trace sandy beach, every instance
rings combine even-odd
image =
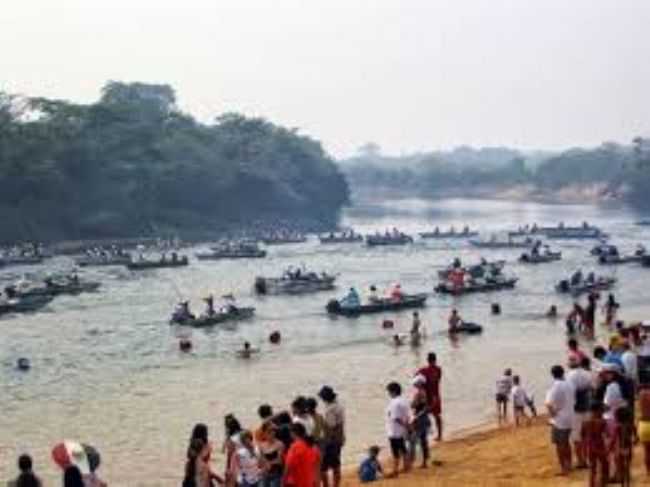
[[[418,487],[422,485],[437,487],[457,486],[496,487],[573,487],[588,485],[588,470],[574,470],[568,478],[557,476],[559,469],[549,439],[549,429],[546,419],[540,417],[530,426],[516,428],[509,426],[499,428],[486,426],[473,431],[469,431],[456,438],[444,442],[433,449],[433,459],[443,462],[441,466],[434,466],[424,470],[418,468],[396,479],[382,480],[372,484],[378,487]],[[632,485],[650,485],[650,478],[646,477],[643,467],[643,452],[638,446],[634,452],[632,479]],[[345,476],[343,484],[349,487],[360,485],[352,468]],[[387,466],[390,460],[387,449],[382,449],[382,463]]]

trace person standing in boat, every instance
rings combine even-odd
[[[216,312],[214,306],[214,297],[211,293],[208,297],[204,298],[204,300],[206,304],[206,316],[210,317],[214,315]]]

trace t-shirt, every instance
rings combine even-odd
[[[574,410],[575,412],[584,413],[588,412],[590,404],[593,388],[593,379],[591,373],[584,369],[580,368],[570,369],[567,375],[566,380],[573,388],[575,392],[575,405]]]
[[[359,468],[359,478],[361,482],[372,482],[377,480],[377,476],[379,469],[378,459],[371,457],[367,457],[361,464]]]
[[[406,425],[408,425],[410,416],[410,406],[407,400],[403,396],[398,396],[391,399],[387,408],[386,431],[389,438],[404,438],[407,433]]]
[[[515,385],[512,389],[511,393],[512,403],[513,401],[513,406],[522,408],[526,406],[528,396],[524,388],[520,385]]]
[[[545,403],[553,408],[556,414],[551,418],[551,422],[557,429],[564,430],[570,430],[572,426],[574,414],[575,392],[571,384],[564,380],[555,380],[547,393]]]
[[[237,457],[238,475],[240,483],[255,484],[261,479],[261,471],[259,465],[259,458],[247,448],[241,446],[236,453]]]
[[[436,365],[429,365],[417,371],[416,375],[422,375],[425,379],[425,389],[427,397],[427,401],[431,406],[435,400],[440,400],[440,382],[442,374],[442,371],[440,367]]]
[[[292,420],[294,424],[295,423],[301,423],[305,427],[306,433],[309,437],[313,436],[315,428],[315,424],[314,419],[310,416],[293,416]]]
[[[616,411],[620,408],[627,406],[620,387],[618,383],[613,381],[606,386],[603,402],[607,408],[607,409],[603,416],[604,418],[609,420],[614,419]]]
[[[496,382],[496,393],[503,395],[507,397],[509,396],[512,388],[512,376],[504,376]]]
[[[287,453],[285,460],[285,485],[293,487],[314,487],[316,480],[316,474],[317,468],[320,462],[320,454],[316,447],[310,447],[304,440],[300,439],[293,442]]]
[[[621,356],[626,376],[634,381],[638,381],[638,368],[637,357],[635,353],[627,349]]]
[[[327,403],[325,407],[324,418],[326,429],[325,437],[326,441],[342,444],[345,442],[345,409],[337,402]]]

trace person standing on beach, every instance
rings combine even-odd
[[[302,422],[294,422],[291,426],[291,430],[293,441],[285,457],[285,468],[282,483],[282,487],[314,487],[320,483],[319,475],[320,455],[318,449],[311,441]]]
[[[593,394],[593,387],[592,376],[588,371],[581,367],[581,361],[578,355],[570,355],[569,362],[569,371],[566,378],[567,382],[572,386],[575,392],[575,402],[571,437],[577,462],[576,468],[587,468],[586,456],[582,439],[582,424],[587,419]]]
[[[650,477],[650,384],[644,384],[640,386],[639,395],[639,414],[638,431],[637,431],[639,440],[643,447],[646,472],[647,476]]]
[[[551,441],[555,445],[557,456],[561,470],[561,475],[568,475],[570,471],[572,462],[572,453],[570,443],[570,437],[573,421],[575,398],[575,392],[572,387],[564,378],[564,369],[561,365],[556,365],[551,368],[551,375],[553,379],[553,384],[547,393],[545,402],[550,418],[551,428]]]
[[[425,388],[429,410],[435,421],[437,432],[436,441],[441,441],[443,433],[443,426],[441,414],[441,404],[440,383],[442,375],[442,370],[437,364],[437,355],[432,351],[427,357],[428,365],[422,368],[416,372],[415,376],[422,375],[425,379]]]
[[[325,405],[324,418],[324,429],[323,454],[321,468],[322,483],[323,487],[330,487],[329,471],[332,470],[332,487],[339,487],[341,480],[341,452],[345,442],[345,410],[337,400],[337,395],[332,387],[328,386],[323,386],[318,395]]]
[[[497,380],[495,398],[496,403],[498,424],[500,425],[503,423],[507,422],[508,409],[508,405],[513,385],[512,374],[512,370],[509,368],[504,371],[502,378]]]
[[[404,472],[409,471],[411,466],[410,457],[407,447],[407,439],[410,420],[410,406],[408,402],[402,395],[402,389],[399,383],[392,382],[387,385],[386,389],[390,399],[386,412],[386,430],[393,458],[393,468],[391,473],[386,478],[392,478],[397,477],[399,472],[400,459],[403,463]]]

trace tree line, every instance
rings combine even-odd
[[[348,203],[348,186],[338,167],[317,141],[261,118],[249,118],[236,113],[223,114],[212,123],[202,123],[177,108],[175,92],[170,86],[112,81],[105,85],[97,102],[89,104],[0,93],[0,216],[3,222],[2,240],[38,239],[43,240],[128,237],[154,235],[207,236],[222,230],[243,227],[270,228],[279,221],[305,229],[330,228],[336,224],[341,208]]]

